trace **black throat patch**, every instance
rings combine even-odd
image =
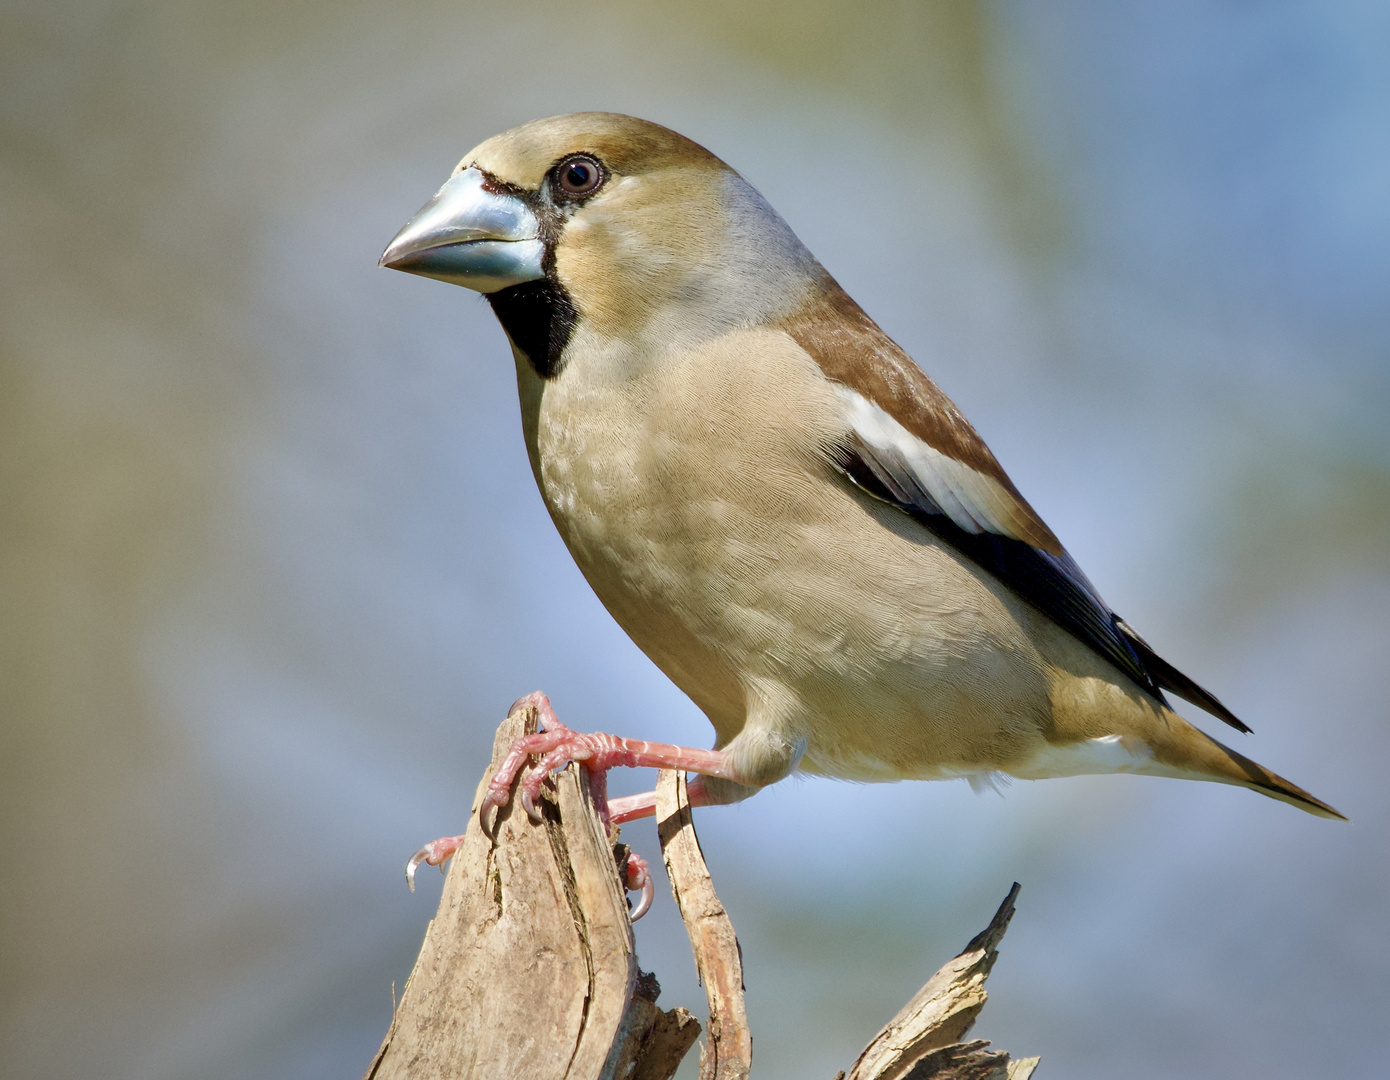
[[[538,280],[521,283],[487,295],[487,299],[509,338],[526,357],[542,380],[557,376],[562,366],[561,358],[577,320],[577,314],[567,292],[552,276],[553,270],[547,267],[547,277]],[[553,257],[548,249],[546,262],[553,262]]]
[[[527,358],[541,379],[553,379],[563,367],[562,356],[579,316],[569,295],[557,279],[555,264],[555,251],[567,215],[539,192],[512,185],[484,171],[484,189],[496,194],[512,196],[524,202],[536,217],[544,247],[542,266],[545,276],[541,279],[521,283],[487,295],[487,300],[511,341]]]

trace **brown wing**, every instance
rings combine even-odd
[[[819,299],[781,324],[841,389],[850,435],[830,452],[834,464],[862,490],[902,509],[1161,700],[1166,688],[1243,731],[1250,730],[1217,699],[1155,654],[1108,606],[1060,542],[1013,485],[990,450],[949,398],[832,280]]]

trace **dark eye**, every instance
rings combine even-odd
[[[605,177],[603,169],[598,161],[586,155],[575,155],[561,162],[556,168],[555,173],[558,190],[568,197],[581,197],[593,193],[602,183]]]

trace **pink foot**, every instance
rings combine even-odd
[[[635,922],[649,910],[654,898],[654,887],[647,862],[639,855],[629,852],[627,863],[624,869],[623,881],[627,891],[640,891],[640,898],[631,911],[631,920]],[[415,874],[422,863],[439,867],[444,873],[443,864],[454,855],[465,839],[464,835],[440,838],[425,845],[414,853],[407,864],[406,871],[407,882],[411,893],[415,888]]]
[[[535,804],[542,786],[553,772],[573,761],[581,762],[590,775],[591,791],[603,821],[617,824],[649,816],[655,813],[655,792],[608,801],[606,797],[606,770],[618,766],[680,769],[737,781],[724,753],[616,737],[604,733],[578,734],[559,721],[546,695],[536,692],[516,701],[509,713],[520,707],[535,706],[542,731],[515,741],[491,782],[479,811],[479,823],[487,835],[494,835],[488,823],[489,810],[507,805],[513,783],[521,773],[520,803],[534,823],[543,820]],[[648,911],[654,898],[654,887],[647,863],[639,856],[630,853],[622,875],[627,890],[641,892],[630,916],[634,922]],[[409,860],[406,870],[407,881],[413,892],[415,872],[422,863],[440,866],[460,848],[465,836],[443,837],[422,847]],[[687,788],[692,805],[708,804],[702,777],[697,775]],[[541,760],[527,767],[527,761],[535,755]]]
[[[445,872],[442,864],[455,853],[465,839],[464,835],[438,838],[423,846],[412,855],[406,866],[406,878],[411,893],[415,888],[415,875],[418,868],[422,863],[440,867],[441,873]]]
[[[617,737],[603,733],[583,734],[572,731],[557,719],[546,695],[537,692],[520,700],[517,705],[536,705],[543,731],[516,740],[493,778],[479,813],[485,829],[489,809],[503,807],[510,801],[510,788],[521,773],[520,803],[534,822],[542,820],[535,804],[542,786],[552,773],[573,761],[580,762],[594,775],[619,766],[681,769],[738,782],[725,753]],[[615,822],[647,816],[654,811],[654,796],[650,807],[634,808],[633,801],[644,796],[614,800],[613,805],[623,816],[613,816]],[[536,755],[540,761],[526,769],[526,761]]]
[[[640,898],[631,910],[630,919],[634,922],[640,919],[650,908],[654,898],[654,886],[646,861],[635,853],[630,853],[624,875],[624,883],[628,891],[640,891]]]

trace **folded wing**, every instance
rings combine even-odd
[[[1166,688],[1244,732],[1251,730],[1214,696],[1159,657],[1105,602],[1059,541],[1018,492],[982,440],[946,396],[837,286],[823,310],[804,311],[786,327],[836,384],[849,434],[829,451],[834,465],[867,493],[904,511],[1161,700]]]

